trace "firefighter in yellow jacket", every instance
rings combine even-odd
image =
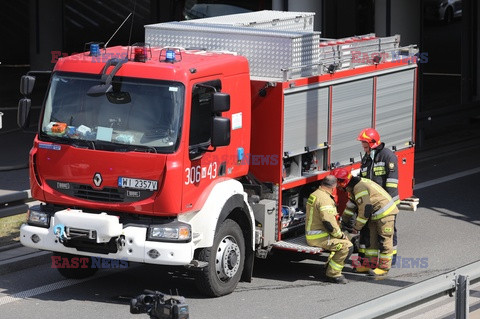
[[[351,173],[345,168],[338,168],[333,171],[333,175],[337,178],[339,187],[345,188],[348,193],[350,198],[354,201],[357,209],[357,216],[354,227],[355,230],[360,231],[369,220],[368,224],[370,236],[370,243],[365,252],[365,257],[369,259],[370,269],[369,274],[373,276],[381,276],[386,275],[391,267],[393,252],[393,237],[395,216],[399,211],[392,197],[378,184],[368,179],[357,177],[352,177]]]
[[[351,242],[342,232],[338,223],[336,205],[332,194],[336,186],[336,178],[330,174],[322,180],[319,188],[309,196],[306,207],[307,212],[306,221],[306,240],[308,245],[322,248],[331,252],[334,255],[329,259],[326,272],[327,279],[332,282],[344,284],[348,282],[342,274],[342,270],[346,261],[351,254],[353,250]]]

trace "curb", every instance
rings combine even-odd
[[[0,252],[9,250],[22,247],[22,244],[20,242],[16,242],[18,243],[15,243],[3,246],[0,246]]]
[[[52,252],[42,251],[33,251],[33,252],[17,256],[0,262],[0,275],[4,275],[10,273],[25,269],[40,265],[50,263],[51,259]],[[9,250],[12,251],[13,249]]]
[[[480,140],[480,136],[474,136],[470,138],[459,143],[454,143],[454,142],[440,146],[432,147],[415,152],[415,163],[420,163],[445,156],[467,151],[478,148],[480,147],[479,140]]]

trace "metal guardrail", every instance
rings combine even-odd
[[[28,191],[21,191],[17,192],[14,192],[2,195],[0,195],[0,218],[12,216],[24,213],[26,213],[29,207],[26,203],[32,200]]]
[[[341,318],[376,318],[380,317],[384,318],[396,314],[398,314],[408,309],[439,297],[446,294],[452,296],[455,291],[455,306],[456,318],[467,318],[469,310],[468,299],[469,284],[480,281],[480,260],[455,270],[398,290],[391,293],[325,317],[330,319]]]

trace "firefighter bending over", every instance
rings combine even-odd
[[[322,179],[320,187],[309,196],[306,207],[307,211],[306,224],[306,240],[308,245],[322,248],[333,253],[333,256],[329,259],[326,272],[326,276],[329,281],[336,283],[346,284],[348,282],[342,274],[342,270],[346,261],[352,253],[353,249],[352,244],[346,236],[342,232],[338,223],[336,205],[332,194],[337,185],[337,180],[334,176],[330,175]]]
[[[354,229],[360,231],[368,223],[369,237],[369,245],[367,246],[365,255],[368,260],[370,266],[369,275],[376,276],[382,276],[386,275],[391,267],[393,252],[393,238],[395,215],[399,212],[392,197],[378,184],[368,179],[357,177],[352,177],[351,172],[344,168],[338,168],[333,171],[333,175],[337,178],[339,187],[345,188],[348,193],[350,199],[355,203],[357,211],[357,217],[355,221]]]
[[[365,153],[361,161],[360,176],[372,180],[384,188],[393,199],[398,206],[400,202],[398,191],[398,159],[394,152],[385,147],[385,143],[381,142],[379,132],[372,128],[366,128],[361,131],[356,139],[361,142],[361,143]],[[394,225],[393,243],[394,249],[394,253],[392,263],[394,265],[396,260],[397,248],[397,232],[396,225]],[[365,242],[363,236],[368,236],[368,231],[360,233],[360,243]]]

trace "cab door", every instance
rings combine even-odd
[[[214,115],[212,111],[213,93],[221,91],[222,82],[217,78],[213,78],[208,80],[203,79],[192,84],[190,118],[185,122],[190,124],[185,130],[189,132],[188,141],[188,150],[185,154],[184,161],[183,193],[182,204],[182,211],[199,210],[203,204],[208,194],[205,190],[213,185],[220,177],[225,175],[227,147],[219,147],[215,148],[211,146],[213,121]]]

